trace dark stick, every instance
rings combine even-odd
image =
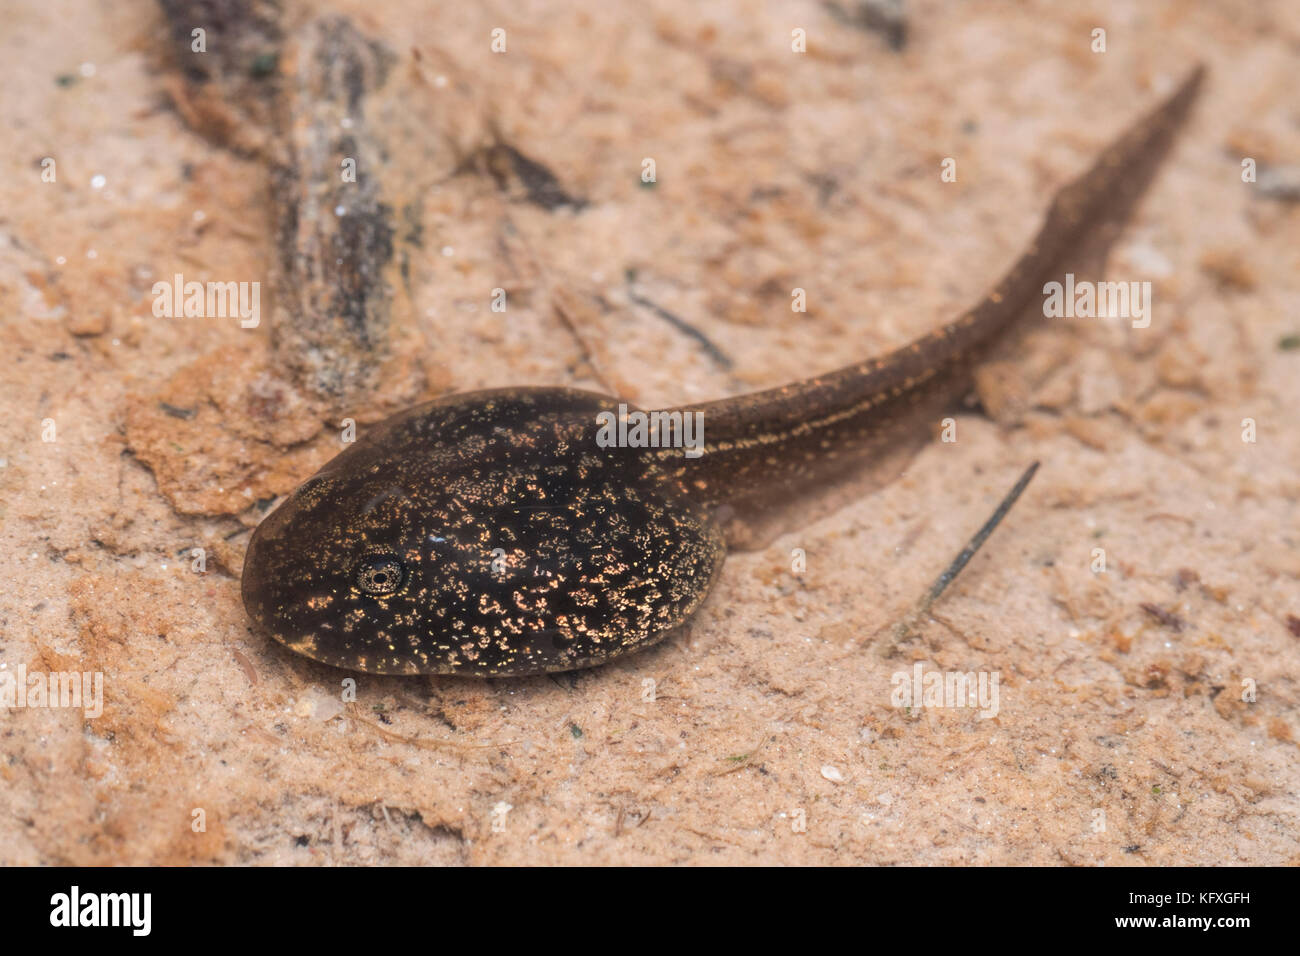
[[[682,318],[635,291],[629,277],[627,295],[633,303],[648,309],[677,329],[695,340],[714,361],[718,365],[725,370],[730,370],[733,366],[733,361],[701,331]]]
[[[946,569],[936,580],[914,611],[901,622],[896,632],[896,640],[902,640],[915,620],[926,613],[973,557],[1014,505],[1035,474],[1040,463],[1034,461],[1004,498],[995,511]]]

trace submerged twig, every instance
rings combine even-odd
[[[270,338],[274,363],[310,394],[338,407],[372,403],[377,391],[408,403],[426,386],[423,368],[407,354],[421,345],[408,291],[412,247],[419,247],[419,198],[403,186],[413,148],[405,129],[390,119],[402,94],[392,79],[401,57],[342,16],[322,15],[295,26],[279,0],[159,0],[167,20],[172,58],[180,73],[167,79],[168,91],[179,112],[194,129],[241,154],[258,156],[270,165],[276,242]],[[259,282],[258,304],[250,329],[261,323]]]
[[[917,620],[928,612],[932,606],[973,557],[1010,510],[1028,485],[1039,467],[1040,462],[1033,462],[1004,498],[990,517],[939,577],[935,581],[914,610],[901,621],[895,630],[894,639],[896,643],[904,639]]]
[[[627,292],[629,300],[635,304],[647,309],[699,343],[706,353],[724,370],[730,370],[734,364],[731,358],[727,355],[701,331],[685,320],[662,306],[636,292],[632,284],[633,279],[629,276]]]

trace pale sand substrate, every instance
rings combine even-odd
[[[164,104],[155,51],[164,33],[153,4],[90,5],[52,1],[17,8],[1,34],[0,314],[5,324],[0,384],[0,660],[8,670],[102,672],[104,713],[17,707],[0,714],[0,863],[804,863],[1273,864],[1300,861],[1295,702],[1300,661],[1298,511],[1300,353],[1278,343],[1300,332],[1300,207],[1263,199],[1239,177],[1242,156],[1279,164],[1300,158],[1294,91],[1300,8],[1288,3],[965,3],[911,3],[911,41],[900,54],[815,5],[655,3],[531,4],[500,22],[470,5],[336,3],[396,50],[413,95],[443,97],[466,145],[481,144],[489,120],[591,205],[578,214],[505,201],[484,176],[447,178],[423,197],[424,252],[411,276],[431,380],[444,389],[534,382],[608,389],[644,406],[699,401],[783,382],[903,343],[977,300],[1035,230],[1050,193],[1201,58],[1211,73],[1194,117],[1112,257],[1109,277],[1153,281],[1152,327],[1096,319],[1061,325],[1034,350],[1031,407],[999,421],[959,414],[955,444],[931,444],[894,485],[729,561],[694,625],[654,650],[575,677],[483,682],[358,677],[356,704],[338,705],[341,673],[291,656],[251,631],[239,599],[238,569],[258,499],[287,491],[339,448],[336,431],[292,408],[292,397],[258,366],[268,334],[228,320],[154,318],[151,283],[174,274],[264,282],[272,252],[265,169],[194,136]],[[899,656],[885,657],[886,634],[1032,460],[1044,465],[1022,501]],[[926,668],[998,674],[998,712],[891,707],[892,674]],[[736,361],[733,373],[624,293],[629,267],[641,293],[695,324]],[[508,28],[508,53],[487,52],[491,27]],[[207,548],[207,573],[196,576],[183,550]],[[1088,50],[1093,27],[1108,29],[1108,53]],[[487,308],[498,286],[511,288],[507,313]],[[790,53],[793,28],[808,30],[809,53]],[[657,186],[640,185],[643,158],[656,159]],[[958,182],[939,182],[943,158],[957,158]],[[792,288],[807,290],[808,313],[790,312]],[[40,182],[44,156],[57,158],[57,183]],[[431,149],[431,176],[452,164]]]

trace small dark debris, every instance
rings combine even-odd
[[[1140,608],[1160,624],[1176,632],[1182,632],[1184,625],[1183,620],[1176,615],[1152,603],[1141,603]]]
[[[262,52],[255,57],[250,65],[250,75],[256,78],[264,78],[271,75],[276,71],[279,60],[278,51]]]
[[[571,735],[576,739],[583,737],[583,732],[579,726],[574,723],[570,723],[569,728]]]
[[[1300,334],[1288,334],[1279,339],[1277,347],[1281,351],[1291,351],[1300,349]]]
[[[572,196],[565,191],[556,176],[544,165],[526,156],[513,146],[505,143],[497,143],[483,150],[482,159],[483,165],[501,190],[509,192],[515,185],[522,186],[528,201],[550,211],[566,205],[580,210],[586,205],[586,201]]]
[[[1257,178],[1257,187],[1260,197],[1285,202],[1300,202],[1300,166],[1292,165],[1263,168],[1259,170]]]
[[[60,74],[55,78],[55,82],[61,87],[67,88],[73,85],[78,81],[78,77],[74,74]]]
[[[1180,568],[1177,572],[1175,578],[1175,585],[1179,591],[1185,591],[1189,586],[1201,583],[1199,575],[1195,570],[1188,568]]]
[[[1295,637],[1300,638],[1300,617],[1289,613],[1286,618],[1286,625],[1289,632]]]
[[[310,843],[310,838],[306,835],[298,835],[293,839],[294,845],[301,847],[307,847]]]
[[[423,249],[423,224],[421,220],[421,207],[419,202],[406,203],[402,208],[402,218],[406,226],[406,230],[403,236],[403,241],[419,249]]]
[[[825,206],[829,200],[840,188],[839,182],[832,174],[814,172],[805,174],[804,179],[816,190],[819,206]]]
[[[174,406],[164,402],[159,402],[159,406],[163,412],[172,417],[184,420],[189,420],[194,418],[197,413],[196,409],[191,409]]]
[[[903,0],[860,0],[845,4],[829,0],[824,5],[830,14],[845,24],[883,36],[892,50],[901,51],[907,44],[907,23]]]
[[[59,351],[51,354],[49,357],[51,361],[65,361],[73,357],[68,353],[63,351]]]
[[[1124,847],[1123,849],[1125,853],[1131,854],[1139,852],[1141,849],[1141,845],[1137,844],[1133,844]]]
[[[276,500],[276,496],[273,496],[255,500],[255,505],[259,511],[265,512],[274,502]]]

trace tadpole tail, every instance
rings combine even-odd
[[[1150,182],[1195,99],[1206,70],[1198,65],[1171,95],[1131,125],[1105,148],[1090,168],[1057,191],[1035,239],[981,302],[955,319],[893,352],[777,388],[670,411],[704,413],[704,454],[693,461],[674,461],[664,454],[671,475],[703,500],[745,506],[754,495],[768,502],[783,500],[835,472],[881,475],[880,485],[900,469],[899,464],[929,439],[943,411],[970,389],[973,369],[1005,334],[1031,313],[1045,282],[1083,259],[1085,246],[1096,245],[1123,224]]]

